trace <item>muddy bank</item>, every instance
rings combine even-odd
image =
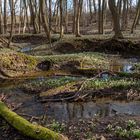
[[[49,42],[45,34],[33,34],[35,35],[31,34],[27,34],[23,35],[13,35],[12,40],[12,42],[17,43],[29,43],[33,45],[35,45],[48,44]],[[58,38],[54,37],[52,37],[51,41],[52,43],[58,40]],[[6,36],[6,38],[9,38],[9,36]]]
[[[96,101],[104,99],[108,99],[108,98],[115,101],[119,100],[118,101],[122,100],[120,101],[140,101],[140,91],[138,90],[133,89],[129,88],[125,90],[121,89],[117,90],[116,88],[116,90],[112,88],[106,88],[108,89],[92,90],[84,90],[77,93],[78,92],[74,92],[69,89],[65,89],[65,91],[50,90],[45,92],[41,93],[39,98],[38,99],[39,101],[43,103],[50,102],[65,101],[76,102],[80,101],[84,102],[91,101]],[[56,92],[56,93],[53,92],[57,91]]]
[[[139,102],[120,102],[121,101],[116,102],[117,97],[122,97],[124,101],[124,100],[128,101],[125,92],[121,91],[115,93],[116,90],[111,92],[106,90],[99,90],[94,97],[93,101],[88,100],[88,102],[61,102],[43,103],[38,100],[39,93],[43,90],[53,89],[56,87],[58,87],[74,81],[81,80],[81,78],[77,77],[57,77],[36,77],[36,79],[29,79],[24,81],[18,82],[18,84],[11,81],[6,86],[6,82],[1,84],[0,92],[8,96],[6,104],[10,104],[10,107],[16,106],[21,103],[23,103],[15,111],[22,116],[26,118],[33,123],[38,123],[51,129],[57,132],[63,133],[63,134],[68,136],[72,140],[86,140],[94,138],[101,139],[102,135],[107,139],[113,140],[115,139],[120,140],[125,139],[129,140],[123,136],[118,136],[118,133],[115,132],[116,126],[121,126],[123,130],[127,128],[126,118],[127,116],[127,120],[131,119],[137,122],[137,124],[134,129],[139,127],[139,113],[140,115],[139,109],[140,105]],[[30,139],[23,136],[16,131],[11,127],[3,120],[0,119],[0,124],[2,125],[0,128],[0,136],[3,140],[7,140],[9,138],[13,139],[14,138],[18,138],[22,140],[26,140]],[[133,82],[129,80],[127,82],[117,81],[113,84],[110,85],[111,82],[101,81],[100,84],[98,80],[96,82],[92,81],[92,84],[88,84],[89,88],[94,87],[99,89],[101,84],[101,88],[108,86],[112,86],[117,85],[121,88],[123,85],[123,88],[130,87],[128,88],[134,87],[138,84],[139,85],[137,81]],[[115,97],[114,100],[109,100],[107,103],[107,97]],[[131,101],[133,101],[139,97],[135,96]],[[96,90],[91,90],[92,94]],[[108,132],[108,126],[110,129],[111,124],[111,128]],[[133,136],[131,136],[130,139],[133,139]],[[84,93],[80,93],[81,95]],[[89,91],[86,92],[89,93]],[[105,103],[102,102],[105,101]]]
[[[85,51],[86,52],[90,52],[88,51],[95,52],[114,53],[117,54],[136,54],[138,55],[140,51],[140,42],[138,41],[134,42],[129,40],[118,40],[112,39],[104,40],[86,39],[82,39],[78,38],[80,39],[66,40],[62,41],[58,43],[54,46],[53,51],[61,53],[66,53],[81,52]]]
[[[134,42],[123,40],[105,40],[85,39],[62,40],[54,43],[50,50],[58,55],[51,55],[43,56],[37,49],[39,56],[31,56],[16,52],[10,51],[3,52],[0,54],[2,59],[0,60],[1,72],[2,77],[15,78],[8,81],[1,81],[0,86],[0,93],[9,96],[6,103],[13,107],[22,104],[15,111],[33,123],[38,123],[48,127],[53,130],[60,132],[68,136],[72,140],[84,140],[105,138],[111,140],[123,140],[125,139],[130,140],[138,138],[134,134],[138,131],[140,126],[139,121],[140,111],[139,113],[140,103],[140,79],[139,71],[135,71],[135,66],[139,68],[139,59],[133,57],[126,59],[120,55],[115,55],[109,56],[103,53],[92,53],[96,51],[108,53],[116,53],[131,52],[133,53],[140,52],[139,42]],[[4,120],[0,119],[0,139],[6,140],[11,139],[31,140],[32,139],[24,137],[7,124]],[[13,41],[18,43],[23,42],[37,45],[42,44],[47,44],[46,38],[30,36],[21,37],[13,37]],[[75,52],[87,51],[89,53],[75,53]],[[112,100],[110,102],[104,103],[108,98]],[[104,71],[108,71],[97,77],[96,76]],[[129,124],[131,125],[135,124],[130,131]],[[47,54],[47,48],[46,50],[42,50],[43,52]],[[20,78],[21,74],[25,77]],[[98,104],[96,101],[102,101]],[[125,103],[119,102],[121,101],[125,101]],[[133,120],[129,122],[125,120]],[[36,73],[39,69],[39,73]],[[27,77],[31,75],[31,78]],[[87,80],[91,78],[94,79]],[[67,53],[69,54],[62,54]]]
[[[23,44],[26,44],[24,48],[24,45],[21,48],[23,49],[21,50],[31,54],[36,55],[56,54],[72,53],[87,52],[99,52],[119,54],[128,54],[139,55],[140,49],[140,40],[138,39],[123,39],[119,40],[111,39],[97,39],[93,37],[89,36],[84,36],[80,38],[75,38],[72,36],[67,36],[67,35],[61,40],[60,40],[58,35],[52,35],[52,46],[50,46],[47,39],[45,35],[41,34],[36,34],[38,35],[14,35],[12,40],[15,45],[17,43],[18,45]],[[9,36],[5,37],[8,38],[8,37]]]

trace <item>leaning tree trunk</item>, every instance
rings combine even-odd
[[[136,25],[139,19],[140,13],[140,0],[138,2],[137,9],[134,21],[131,29],[131,33],[133,33],[134,29],[134,28]]]
[[[40,8],[42,23],[42,25],[48,38],[50,45],[51,43],[51,36],[49,27],[47,19],[48,19],[46,12],[45,14],[46,8],[45,7],[46,3],[45,5],[45,0],[41,0],[39,1],[40,3]]]
[[[13,112],[9,109],[8,108],[1,100],[0,103],[0,116],[3,118],[12,126],[17,130],[23,134],[23,135],[33,138],[37,140],[68,140],[68,138],[63,136],[63,135],[60,134],[50,130],[47,128],[43,127],[39,125],[35,125],[29,122],[25,119],[18,115],[14,112]]]
[[[117,11],[117,6],[115,4],[115,0],[109,0],[108,5],[109,3],[109,8],[111,12],[113,21],[114,29],[115,33],[114,38],[118,39],[119,38],[123,38],[122,31],[121,33],[120,20],[119,15]]]

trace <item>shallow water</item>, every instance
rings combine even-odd
[[[48,77],[48,75],[43,73],[40,73],[40,74],[30,77],[23,79],[22,78],[17,80],[17,79],[10,80],[0,81],[0,94],[3,93],[9,96],[8,101],[9,103],[13,103],[17,104],[22,103],[24,104],[16,111],[19,113],[23,113],[35,116],[41,116],[45,114],[46,112],[47,117],[59,121],[70,121],[70,120],[83,118],[86,119],[90,118],[99,117],[112,116],[117,114],[140,115],[140,102],[121,102],[117,101],[117,102],[111,100],[105,99],[100,99],[100,101],[96,102],[78,102],[80,103],[73,102],[69,103],[63,102],[47,103],[43,104],[37,100],[36,95],[30,94],[25,91],[19,88],[24,84],[28,84],[27,85],[34,81],[39,82],[43,82],[48,79],[53,78],[57,78],[59,77],[55,76]],[[119,58],[119,56],[114,56],[110,57],[110,69],[112,69],[116,71],[129,72],[127,73],[133,72],[132,68],[134,64],[138,62],[138,59],[133,58],[125,59]],[[103,75],[105,79],[109,76],[105,74]]]
[[[110,55],[108,56],[109,58],[110,68],[109,68],[111,71],[118,72],[132,73],[134,70],[134,65],[139,62],[140,62],[140,60],[137,58],[132,58],[134,57],[130,58],[132,57],[128,58],[122,58],[121,56],[117,55]]]
[[[55,119],[55,120],[60,122],[64,121],[68,121],[78,119],[90,119],[96,117],[100,117],[113,116],[117,114],[134,115],[140,115],[140,102],[127,102],[117,101],[113,101],[107,98],[102,98],[95,102],[96,101],[84,102],[58,102],[42,103],[38,101],[36,95],[27,93],[26,91],[22,91],[19,87],[24,83],[29,84],[30,82],[34,82],[36,80],[40,81],[44,81],[48,78],[40,77],[35,78],[37,79],[30,79],[23,81],[22,80],[20,84],[15,84],[11,87],[12,82],[0,88],[0,93],[4,93],[4,94],[9,96],[8,101],[9,103],[20,104],[18,103],[23,103],[21,107],[17,110],[17,113],[24,114],[41,117],[45,114],[46,114],[47,118]]]
[[[46,115],[51,118],[60,121],[69,121],[75,119],[90,119],[96,117],[100,117],[113,116],[117,114],[140,115],[140,102],[132,102],[128,103],[124,102],[116,102],[109,100],[111,101],[106,102],[102,102],[94,103],[96,102],[91,102],[71,103],[59,103],[61,102],[55,103],[48,103],[46,109]]]

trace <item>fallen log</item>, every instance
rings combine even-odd
[[[63,135],[60,134],[39,125],[35,125],[31,123],[25,119],[18,115],[14,112],[9,109],[1,100],[0,102],[0,116],[3,118],[12,126],[17,130],[20,132],[24,135],[32,138],[38,140],[68,140],[68,138],[63,136]]]

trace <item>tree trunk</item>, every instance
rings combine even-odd
[[[123,17],[122,22],[122,30],[125,30],[127,27],[127,0],[123,0],[123,8],[122,19]]]
[[[120,20],[119,15],[117,11],[117,6],[115,4],[115,0],[109,0],[108,5],[109,3],[109,8],[111,12],[113,21],[115,36],[114,34],[114,38],[123,38],[122,31],[121,33]]]
[[[76,22],[77,8],[77,1],[75,0],[73,0],[73,14],[74,12],[73,17],[73,30],[72,31],[74,35],[76,31]]]
[[[10,42],[11,44],[13,34],[14,22],[14,0],[9,0],[9,2],[11,6],[10,5],[11,9],[10,7],[11,15],[11,25],[10,36],[8,44],[8,49],[10,46]]]
[[[136,25],[139,19],[140,13],[140,0],[138,0],[137,9],[134,21],[131,29],[131,33],[135,32],[134,31],[134,28]]]
[[[20,35],[21,32],[22,20],[23,8],[22,9],[23,4],[22,6],[22,0],[19,1],[20,5],[20,9],[19,7],[20,12],[19,19],[19,27],[18,32]]]
[[[7,0],[4,0],[4,32],[6,35],[7,31]]]
[[[63,31],[64,33],[63,28],[63,11],[62,4],[62,0],[60,0],[60,38],[62,38],[64,34]]]
[[[47,16],[48,15],[44,12],[46,11],[45,5],[46,7],[45,0],[41,0],[39,1],[40,5],[40,9],[42,21],[42,25],[44,29],[50,43],[51,45],[51,36],[49,27],[47,19],[48,19]]]
[[[52,0],[49,0],[49,28],[51,32],[51,30],[52,26],[51,28],[52,20]]]
[[[2,23],[2,0],[0,0],[0,34],[4,33],[3,32]]]
[[[90,16],[90,23],[92,23],[93,16],[92,9],[92,4],[91,0],[89,0],[89,4]]]
[[[76,37],[80,37],[81,36],[80,33],[80,17],[82,9],[83,0],[78,0],[77,6],[77,10],[76,21],[76,34],[75,32]]]
[[[36,35],[39,31],[39,27],[37,21],[37,15],[36,6],[37,6],[36,2],[32,1],[34,0],[29,0],[29,8],[30,6],[29,10],[30,8],[31,20],[34,30],[34,32]]]
[[[100,31],[101,29],[101,34],[105,33],[104,32],[104,19],[105,7],[105,3],[106,5],[105,0],[102,0],[102,4],[101,17],[101,26],[99,27],[101,27]]]
[[[27,23],[26,22],[29,33],[30,31],[30,24],[28,16],[28,12],[26,11],[28,11],[27,2],[26,0],[23,0],[25,13],[27,15],[25,15]],[[26,27],[25,26],[26,26],[25,23],[24,21],[24,25],[23,33],[25,33],[25,31]]]
[[[65,28],[66,34],[68,31],[68,2],[69,1],[65,0]]]
[[[97,11],[96,4],[95,0],[93,0],[94,11],[95,15],[95,23],[97,20]]]
[[[101,12],[102,14],[101,9],[101,0],[98,0],[98,33],[101,34]]]

